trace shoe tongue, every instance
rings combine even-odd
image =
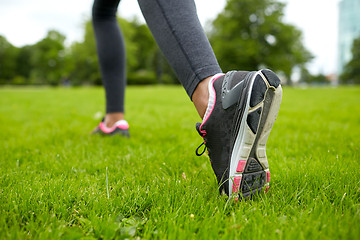
[[[231,80],[230,89],[231,89],[235,86],[240,82],[244,80],[245,78],[249,73],[249,71],[236,71],[233,76]]]
[[[226,72],[222,86],[222,91],[221,95],[222,103],[222,108],[227,109],[231,106],[238,102],[239,98],[240,98],[244,88],[245,80],[246,76],[250,73],[246,71],[231,71],[227,73]]]

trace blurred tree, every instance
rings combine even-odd
[[[32,57],[34,50],[34,46],[29,45],[19,48],[19,50],[16,61],[16,65],[17,65],[16,70],[18,75],[24,78],[25,83],[28,84],[30,83],[30,78],[31,72],[34,68],[33,64],[30,60]]]
[[[358,38],[353,41],[352,50],[352,59],[345,65],[343,73],[339,77],[341,82],[344,83],[360,84],[360,35]]]
[[[136,60],[136,64],[128,75],[130,84],[147,83],[149,84],[154,83],[178,83],[175,75],[156,43],[149,29],[145,24],[140,24],[135,18],[132,22],[135,33],[131,40],[131,41],[137,45],[137,49],[134,56]]]
[[[311,84],[330,84],[330,82],[324,74],[318,74],[316,75],[309,75],[305,82]]]
[[[73,57],[72,62],[73,68],[71,69],[71,73],[70,77],[72,84],[78,85],[84,83],[88,83],[92,84],[101,85],[102,84],[100,72],[98,64],[98,59],[96,49],[96,44],[92,22],[89,20],[85,22],[85,32],[83,41],[72,44],[70,52]],[[125,43],[126,52],[127,68],[127,72],[132,72],[137,69],[139,64],[136,55],[138,48],[137,44],[133,41],[135,34],[135,29],[132,23],[124,19],[118,18],[118,21],[122,31]]]
[[[137,70],[144,69],[149,70],[153,67],[152,64],[155,55],[157,50],[158,50],[157,46],[153,37],[147,26],[143,24],[139,24],[135,18],[132,23],[134,30],[134,35],[132,36],[132,40],[134,40],[138,43],[137,50],[135,54],[135,59],[138,59],[135,63],[134,68],[133,70]]]
[[[300,69],[300,79],[299,81],[303,83],[314,84],[330,84],[330,80],[325,75],[320,73],[321,74],[314,75],[309,72],[305,67],[304,67]]]
[[[12,45],[7,41],[5,37],[1,36],[0,37],[0,84],[2,83],[3,84],[7,83],[8,84],[16,74],[16,61],[18,53],[18,49]]]
[[[58,85],[62,83],[69,83],[73,85],[90,84],[102,85],[98,61],[94,33],[92,24],[89,20],[84,23],[84,36],[83,41],[74,43],[68,48],[64,47],[65,36],[55,30],[49,31],[46,37],[34,45],[29,45],[18,49],[10,44],[4,37],[0,37],[0,83],[17,84],[45,84]],[[178,82],[171,68],[167,63],[146,25],[140,23],[135,19],[129,21],[118,17],[118,22],[121,27],[125,41],[127,68],[127,78],[129,84],[179,83]]]
[[[126,67],[128,84],[153,84],[163,80],[163,82],[174,82],[173,74],[157,46],[147,26],[139,23],[136,19],[129,21],[118,17],[118,21],[124,38],[126,51]],[[70,69],[70,79],[73,84],[78,85],[83,83],[87,83],[101,85],[101,78],[98,64],[98,60],[96,50],[96,45],[93,28],[91,21],[86,21],[84,39],[82,42],[73,43],[70,49],[70,53],[72,57]]]
[[[33,46],[32,55],[30,59],[30,63],[32,64],[33,68],[30,75],[32,82],[36,84],[43,84],[58,85],[61,81],[65,74],[64,72],[65,60],[65,45],[64,47],[65,36],[58,32],[54,30],[50,30],[45,38],[37,43]]]
[[[68,66],[70,73],[69,77],[72,85],[79,85],[84,83],[101,85],[101,79],[99,70],[96,50],[96,46],[93,29],[91,21],[86,21],[84,24],[84,37],[82,42],[74,42],[70,47],[70,53],[71,59],[69,62],[70,66]]]
[[[247,70],[252,70],[260,68],[270,68],[275,71],[281,71],[291,83],[291,77],[292,71],[295,66],[301,67],[313,57],[304,47],[301,41],[301,32],[293,26],[282,22],[284,3],[277,2],[276,0],[228,0],[226,7],[217,17],[213,22],[213,27],[209,35],[210,40],[214,49],[216,55],[224,71],[236,69]]]

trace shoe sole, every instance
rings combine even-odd
[[[264,189],[266,193],[269,187],[270,175],[269,167],[266,154],[266,143],[278,113],[282,97],[282,90],[279,79],[271,70],[261,70],[249,76],[247,92],[240,101],[239,107],[239,111],[242,111],[237,118],[238,123],[234,126],[239,129],[236,136],[233,149],[231,156],[229,170],[229,196],[236,199],[241,198],[248,198]]]
[[[117,128],[114,130],[110,132],[105,132],[98,127],[92,131],[91,134],[96,135],[94,134],[98,134],[104,136],[115,136],[117,135],[122,136],[128,138],[130,138],[129,130],[127,129],[123,129]]]

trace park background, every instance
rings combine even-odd
[[[197,0],[198,8],[201,21],[205,27],[220,63],[224,71],[242,66],[242,70],[251,70],[262,67],[273,68],[281,77],[284,82],[330,83],[335,84],[359,82],[351,76],[355,63],[347,69],[343,68],[351,59],[351,48],[360,31],[359,18],[356,12],[360,4],[358,0],[344,0],[318,1],[314,4],[307,1],[280,1],[275,4],[268,1],[264,5],[270,5],[277,10],[270,14],[262,12],[266,6],[262,6],[256,9],[256,4],[244,1],[243,6],[238,6],[225,12],[226,1],[219,1],[209,4],[205,1]],[[1,17],[2,27],[0,33],[1,37],[0,52],[0,85],[11,84],[15,85],[40,84],[60,85],[64,83],[74,85],[86,85],[90,84],[101,85],[101,79],[98,69],[94,38],[90,20],[91,0],[81,1],[75,4],[67,2],[53,4],[45,1],[38,0],[30,3],[25,1],[2,2]],[[147,28],[135,1],[125,1],[120,2],[119,19],[127,44],[128,84],[178,83],[152,38]],[[237,28],[228,29],[235,23]],[[328,11],[321,11],[325,6]],[[318,18],[319,11],[323,17]],[[86,72],[81,71],[86,68]]]
[[[3,35],[0,39],[0,208],[0,239],[272,239],[360,239],[360,160],[360,89],[357,85],[359,77],[359,40],[353,39],[351,45],[355,45],[351,59],[346,64],[346,74],[340,74],[331,82],[333,74],[312,65],[317,57],[303,41],[303,30],[288,22],[284,16],[285,6],[281,2],[266,0],[230,0],[205,27],[224,71],[232,69],[253,70],[260,67],[273,68],[282,78],[284,85],[283,99],[279,114],[267,144],[267,151],[271,172],[270,191],[249,201],[233,202],[218,194],[217,183],[207,156],[196,157],[195,150],[203,141],[195,130],[195,122],[201,121],[181,86],[177,81],[142,20],[137,17],[119,15],[128,50],[128,86],[126,94],[126,117],[130,124],[131,138],[93,136],[88,133],[99,123],[104,111],[104,93],[98,68],[94,39],[88,15],[81,21],[82,37],[74,42],[66,40],[65,35],[55,28],[47,32],[41,39],[25,45],[14,45]],[[318,8],[318,2],[300,12],[306,22]],[[325,32],[322,41],[325,46],[333,34]],[[11,21],[1,21],[0,26],[12,25]],[[312,18],[316,26],[324,19]],[[322,29],[334,29],[325,22]],[[8,5],[19,1],[0,2]],[[18,0],[27,6],[30,1]]]

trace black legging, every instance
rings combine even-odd
[[[221,71],[209,42],[198,19],[195,4],[193,0],[138,0],[138,2],[148,26],[160,48],[175,72],[190,98],[200,81]],[[116,19],[116,12],[120,0],[95,0],[92,13],[93,17],[93,23],[97,44],[97,48],[101,72],[106,94],[106,112],[124,112],[124,94],[126,82],[125,62],[125,52],[124,41]]]

